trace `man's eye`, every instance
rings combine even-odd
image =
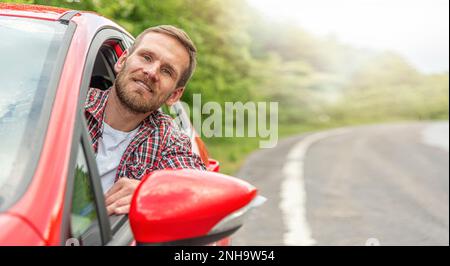
[[[170,70],[166,69],[162,69],[162,73],[169,76],[172,76],[172,72]]]
[[[146,61],[151,61],[152,59],[150,56],[146,55],[143,56]]]

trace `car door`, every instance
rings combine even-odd
[[[113,66],[122,53],[130,44],[131,37],[116,29],[109,28],[99,31],[91,43],[84,68],[77,115],[76,127],[73,138],[70,171],[68,175],[68,181],[62,232],[63,237],[61,245],[130,245],[134,241],[127,215],[117,215],[107,216],[104,197],[94,153],[86,124],[84,113],[84,105],[88,89],[93,86],[102,89],[108,89],[112,84],[115,78]]]

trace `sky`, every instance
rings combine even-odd
[[[248,0],[250,5],[261,11],[268,19],[280,21],[285,20],[294,22],[306,30],[316,35],[322,36],[333,35],[341,42],[357,47],[379,50],[392,50],[402,55],[419,70],[426,73],[437,73],[449,70],[449,0]]]

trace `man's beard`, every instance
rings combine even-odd
[[[114,85],[116,90],[116,93],[120,102],[131,111],[138,114],[147,113],[152,112],[158,109],[162,103],[160,104],[154,101],[145,101],[144,96],[136,92],[131,92],[126,89],[126,83],[127,85],[126,77],[126,73],[125,69],[118,73],[116,80]],[[155,94],[151,96],[156,96]]]

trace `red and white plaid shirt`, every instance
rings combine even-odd
[[[175,169],[188,168],[206,170],[205,166],[199,156],[192,152],[190,138],[174,127],[171,117],[158,110],[147,117],[141,124],[137,134],[132,140],[122,156],[116,172],[116,181],[121,177],[126,177],[140,180],[143,176],[155,170],[164,169]],[[85,115],[94,151],[97,153],[98,147],[98,140],[102,137],[103,127],[103,115],[110,90],[103,91],[95,88],[91,88],[88,93],[85,105]]]

